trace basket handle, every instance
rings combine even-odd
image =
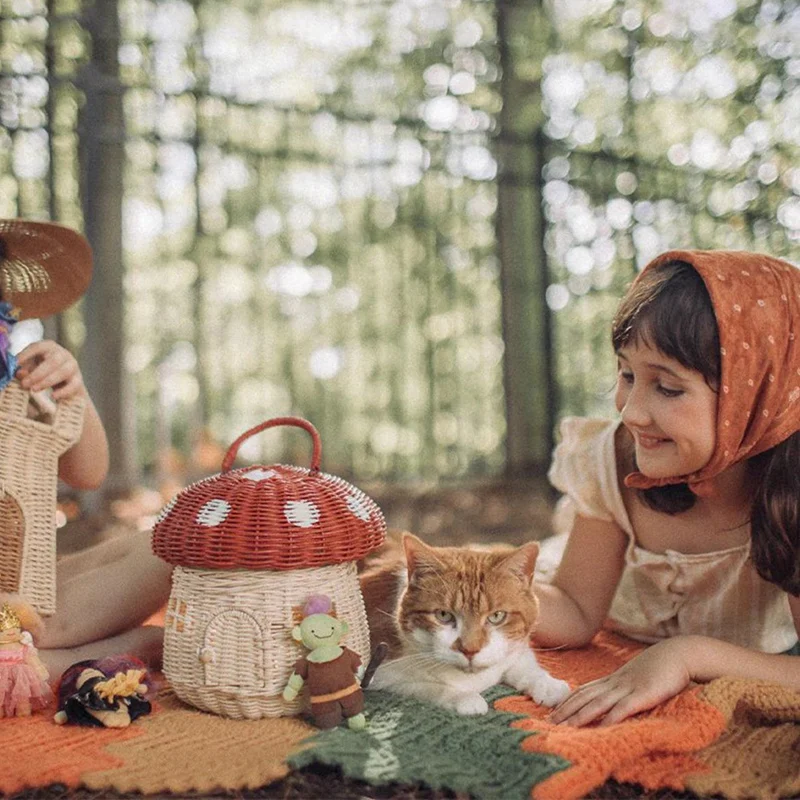
[[[319,433],[312,423],[302,418],[289,416],[270,419],[250,429],[237,438],[230,446],[222,462],[222,471],[226,472],[230,470],[234,462],[240,446],[246,439],[268,428],[285,425],[296,426],[304,429],[311,435],[313,442],[313,449],[311,461],[311,472],[318,472],[320,468],[321,456],[321,441]]]

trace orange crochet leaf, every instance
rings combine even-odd
[[[140,736],[142,732],[136,724],[123,729],[92,728],[68,725],[56,726],[52,719],[55,708],[51,707],[29,717],[0,719],[0,751],[3,767],[0,771],[0,793],[11,794],[29,788],[59,783],[73,789],[81,786],[81,775],[89,769],[98,769],[101,765],[109,770],[123,765],[122,760],[107,753],[106,748],[108,744],[127,740]]]
[[[520,745],[524,751],[559,755],[572,765],[535,786],[532,791],[534,800],[567,800],[581,797],[610,778],[624,782],[637,783],[647,788],[684,788],[684,777],[709,770],[707,765],[697,757],[696,751],[715,741],[725,729],[726,717],[712,704],[699,697],[699,688],[684,692],[653,710],[611,726],[578,728],[554,725],[546,720],[550,710],[541,707],[525,696],[506,697],[495,703],[495,709],[522,715],[512,726],[532,733]],[[568,681],[573,687],[609,674],[643,650],[643,646],[602,631],[588,647],[570,651],[537,652],[540,663],[557,677]]]
[[[683,788],[683,778],[706,767],[692,754],[716,740],[725,728],[725,717],[715,708],[697,697],[697,688],[679,695],[652,711],[611,726],[578,728],[554,725],[535,716],[516,721],[513,726],[536,734],[522,741],[521,747],[524,751],[560,755],[572,765],[534,787],[531,796],[537,800],[564,800],[581,797],[610,778],[654,788]],[[530,700],[524,701],[533,709],[539,710]],[[665,785],[665,772],[670,777]],[[514,710],[519,713],[523,709],[518,706]],[[503,710],[513,710],[505,705]]]

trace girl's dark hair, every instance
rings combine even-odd
[[[623,298],[612,323],[612,343],[615,352],[631,344],[642,344],[654,348],[689,369],[699,372],[709,386],[716,391],[720,381],[720,349],[718,329],[711,301],[702,278],[690,264],[676,260],[644,273]],[[646,505],[659,512],[674,514],[686,511],[694,505],[696,498],[686,483],[640,490],[638,494]]]
[[[688,368],[699,372],[712,389],[718,390],[721,369],[719,333],[711,301],[703,280],[693,267],[685,262],[675,261],[644,273],[623,299],[612,324],[612,341],[615,351],[632,343],[642,343],[654,348]],[[748,477],[754,489],[751,510],[751,558],[759,576],[796,596],[800,595],[800,469],[800,430],[771,449],[748,460]],[[638,491],[639,495],[650,508],[668,514],[682,513],[694,505],[696,497],[685,483]]]
[[[751,515],[751,558],[759,575],[766,580],[777,585],[791,595],[800,596],[800,470],[800,430],[771,449],[750,459],[749,464],[755,487]]]

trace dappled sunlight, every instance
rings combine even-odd
[[[138,461],[153,473],[164,447],[187,453],[205,428],[226,442],[267,416],[299,411],[320,424],[333,470],[366,478],[487,475],[502,470],[505,456],[504,357],[497,187],[520,181],[542,197],[542,247],[548,271],[543,304],[551,314],[560,413],[608,413],[611,360],[605,330],[622,287],[654,254],[675,246],[749,248],[792,258],[800,241],[797,12],[778,2],[667,0],[646,9],[604,0],[564,0],[530,16],[507,43],[499,43],[495,4],[479,0],[409,0],[235,3],[120,0],[118,61],[124,116],[123,248],[127,310],[125,362],[135,394]],[[90,34],[79,24],[81,0],[60,4],[49,13],[45,0],[17,0],[1,9],[0,214],[56,218],[83,228],[78,134],[101,121],[83,117],[92,80]],[[510,142],[542,168],[530,173],[500,156]],[[498,120],[510,111],[536,136],[502,133]],[[67,338],[78,347],[86,331],[77,312],[64,318]],[[276,435],[277,444],[252,445],[252,458],[272,457],[291,443]],[[508,46],[506,76],[501,71],[501,45]],[[510,96],[507,78],[518,81],[520,95]]]

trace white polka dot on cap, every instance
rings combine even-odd
[[[208,527],[214,527],[225,521],[230,513],[231,507],[227,501],[220,499],[212,499],[204,504],[197,514],[196,520],[198,524]]]
[[[283,513],[289,523],[298,527],[307,528],[316,524],[320,518],[320,510],[313,502],[303,500],[301,501],[288,501],[284,506]]]
[[[356,517],[364,521],[370,520],[370,510],[366,503],[360,498],[354,495],[352,495],[347,498],[347,507]]]
[[[260,468],[256,468],[247,472],[242,475],[242,478],[250,481],[257,482],[269,479],[276,476],[278,473],[274,470],[269,469],[265,470]]]

